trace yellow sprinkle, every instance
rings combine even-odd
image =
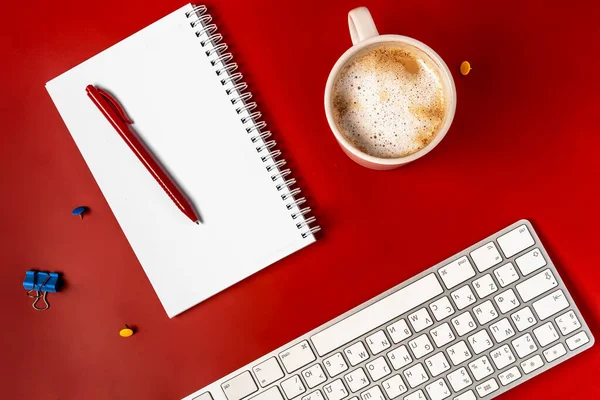
[[[134,333],[133,329],[129,328],[126,324],[125,327],[126,328],[121,329],[119,333],[121,337],[129,337],[133,335]]]
[[[462,75],[468,75],[471,70],[471,66],[469,62],[467,61],[463,61],[460,66],[460,71]]]

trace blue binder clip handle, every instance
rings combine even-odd
[[[26,271],[26,275],[23,283],[23,287],[28,290],[27,295],[31,298],[35,299],[32,305],[33,308],[38,311],[43,311],[49,308],[49,304],[46,298],[48,292],[56,292],[60,290],[62,286],[62,279],[59,273],[52,273],[29,270],[31,271]],[[37,307],[36,304],[41,298],[45,304],[45,308]],[[37,294],[31,294],[34,290]]]

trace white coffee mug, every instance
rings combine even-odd
[[[352,160],[365,167],[378,170],[387,170],[396,168],[418,159],[433,150],[444,137],[449,129],[454,118],[456,106],[456,91],[454,81],[451,73],[447,66],[440,56],[429,47],[421,42],[405,36],[397,35],[379,35],[377,29],[369,11],[366,7],[360,7],[349,12],[348,17],[350,33],[353,45],[338,60],[329,74],[325,90],[325,111],[330,127],[343,150]],[[446,113],[442,124],[433,140],[424,147],[416,152],[406,156],[397,158],[382,158],[369,155],[358,149],[341,134],[333,118],[332,89],[338,73],[351,58],[365,47],[372,45],[387,42],[407,44],[414,47],[428,55],[431,60],[436,64],[440,72],[443,83],[444,93],[447,103]]]

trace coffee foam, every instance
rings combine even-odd
[[[340,132],[358,149],[373,156],[383,158],[395,158],[407,156],[421,149],[433,140],[443,122],[446,110],[446,102],[442,81],[438,72],[431,62],[412,49],[391,45],[380,45],[360,53],[348,62],[339,73],[333,87],[333,118]]]

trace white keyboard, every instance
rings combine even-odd
[[[329,322],[188,396],[183,400],[347,400],[458,400],[491,399],[592,346],[594,338],[530,223],[522,220]]]

